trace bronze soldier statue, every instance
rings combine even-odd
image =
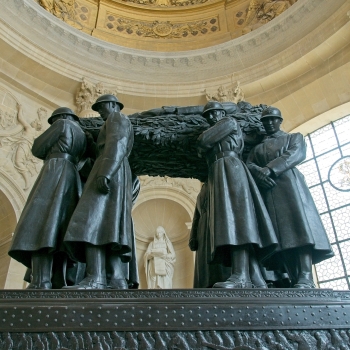
[[[208,166],[207,211],[209,236],[209,247],[210,257],[207,263],[218,264],[231,268],[231,275],[227,280],[214,283],[213,288],[266,288],[266,284],[260,272],[258,261],[265,262],[277,247],[278,242],[271,222],[258,189],[249,171],[241,158],[244,145],[242,132],[236,120],[230,117],[225,117],[225,111],[220,103],[211,101],[204,108],[203,115],[211,127],[202,133],[198,139],[198,146],[199,154],[205,156]]]
[[[231,275],[231,267],[226,267],[220,264],[209,264],[211,259],[210,246],[210,239],[207,214],[207,204],[208,200],[207,195],[208,191],[207,189],[208,185],[206,181],[202,186],[202,187],[197,197],[196,206],[193,218],[189,242],[189,246],[192,251],[196,251],[195,264],[194,279],[193,288],[210,288],[217,282],[226,281]]]
[[[127,117],[119,112],[123,109],[123,105],[114,95],[101,95],[93,105],[92,109],[98,112],[104,121],[99,133],[96,144],[97,158],[85,185],[82,196],[69,224],[64,240],[68,251],[72,259],[82,262],[86,262],[86,276],[78,285],[70,287],[77,289],[102,289],[106,288],[127,289],[128,285],[123,271],[123,263],[131,261],[134,241],[131,216],[132,200],[132,176],[128,160],[129,155],[132,149],[134,137],[132,125]]]
[[[315,288],[312,273],[312,265],[334,256],[326,233],[308,188],[305,182],[304,177],[296,167],[300,163],[306,158],[306,146],[303,135],[299,133],[286,133],[279,129],[283,120],[280,110],[274,107],[268,107],[262,113],[261,120],[267,134],[261,143],[251,150],[247,160],[247,165],[261,190],[264,201],[270,216],[282,250],[281,260],[285,262],[293,288]]]
[[[48,121],[51,126],[34,141],[32,148],[33,155],[45,161],[38,177],[31,191],[15,230],[9,255],[32,270],[31,282],[27,288],[32,289],[52,289],[52,271],[53,261],[60,260],[62,264],[61,272],[64,276],[64,263],[66,256],[63,252],[63,238],[70,219],[81,195],[82,188],[77,166],[83,156],[86,146],[86,138],[84,133],[77,122],[79,118],[69,108],[61,107],[54,111]]]

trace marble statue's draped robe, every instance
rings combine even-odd
[[[172,280],[174,272],[174,264],[176,260],[175,252],[171,242],[170,242],[165,233],[164,234],[163,238],[159,239],[155,238],[149,245],[144,256],[144,261],[147,283],[149,289],[172,289]],[[162,251],[165,255],[161,257],[155,257],[151,255],[151,251],[153,250]]]

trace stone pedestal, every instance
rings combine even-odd
[[[111,290],[77,291],[52,290],[44,291],[14,290],[0,291],[1,349],[34,349],[38,348],[53,349],[318,349],[328,349],[331,345],[335,349],[349,349],[350,340],[350,291],[281,289],[252,289],[236,290],[194,289],[184,290],[127,290],[123,291]]]

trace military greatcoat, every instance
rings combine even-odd
[[[85,244],[89,243],[98,246],[108,245],[109,249],[117,251],[123,262],[129,262],[132,256],[132,248],[133,244],[131,212],[132,206],[132,176],[128,160],[129,155],[132,149],[134,137],[132,126],[129,119],[118,111],[110,114],[100,130],[97,140],[97,158],[86,183],[80,200],[68,226],[64,241],[71,258],[81,262],[85,262]],[[96,179],[100,176],[107,177],[110,190],[108,194],[101,193],[97,188]]]
[[[197,241],[195,264],[194,279],[193,288],[211,288],[216,282],[220,282],[228,279],[231,275],[231,267],[226,267],[220,264],[208,264],[211,260],[210,241],[207,213],[207,204],[208,200],[207,191],[208,183],[204,183],[199,194],[198,194],[190,235],[190,242],[192,239]]]
[[[207,208],[208,226],[210,238],[210,263],[219,263],[230,268],[232,264],[231,254],[233,246],[249,245],[254,248],[257,258],[261,261],[265,261],[276,248],[278,244],[272,224],[258,189],[249,171],[241,158],[244,144],[242,132],[235,119],[229,117],[225,117],[203,133],[198,139],[199,150],[204,151],[208,166],[208,201]]]
[[[82,188],[77,166],[85,151],[86,145],[86,136],[80,127],[75,121],[59,119],[55,122],[42,134],[34,140],[32,151],[33,155],[44,160],[44,164],[28,198],[14,233],[9,255],[26,266],[31,267],[31,254],[43,248],[48,248],[50,253],[61,250],[63,238],[70,219],[81,195]]]
[[[309,190],[303,176],[296,166],[304,160],[306,156],[306,145],[303,136],[299,133],[286,133],[280,130],[273,134],[264,138],[262,142],[253,149],[250,153],[247,160],[247,165],[254,177],[257,177],[260,168],[267,167],[273,172],[272,179],[276,182],[276,186],[269,190],[261,189],[261,193],[273,224],[282,250],[300,247],[310,245],[313,247],[313,262],[314,264],[333,256],[327,235]]]

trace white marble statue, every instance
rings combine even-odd
[[[166,234],[165,229],[160,225],[156,230],[154,240],[150,243],[144,256],[144,261],[147,283],[149,289],[172,289],[172,280],[174,272],[174,264],[176,260],[176,255],[172,244]]]

